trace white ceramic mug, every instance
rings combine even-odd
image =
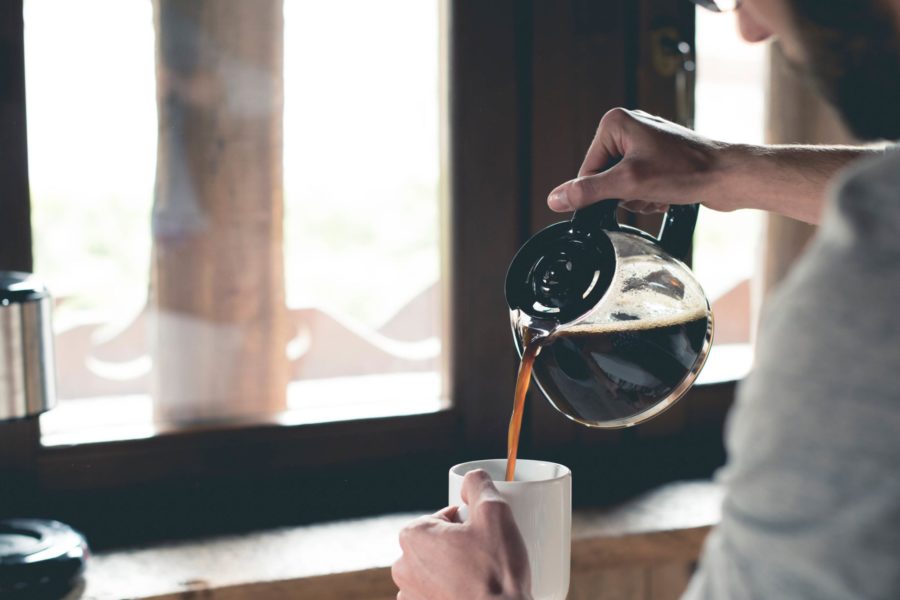
[[[528,552],[532,577],[532,597],[536,600],[564,600],[568,594],[570,572],[571,528],[571,472],[567,467],[554,463],[531,460],[517,460],[515,481],[505,482],[506,459],[490,459],[464,463],[451,467],[449,474],[449,504],[464,507],[461,497],[461,489],[465,474],[472,470],[483,469],[489,474],[502,497],[509,503],[515,520],[523,536]],[[460,510],[460,518],[466,519],[468,510]]]

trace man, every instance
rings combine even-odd
[[[690,599],[816,599],[900,598],[900,215],[900,150],[805,147],[756,147],[719,143],[647,114],[616,109],[604,116],[577,178],[554,189],[547,200],[552,209],[565,212],[608,197],[624,198],[632,210],[653,211],[679,201],[698,200],[711,209],[758,208],[821,225],[814,242],[770,301],[762,319],[754,371],[742,385],[726,434],[730,458],[720,477],[726,489],[722,521],[707,541],[701,564],[685,596]],[[737,7],[741,34],[751,42],[775,36],[790,60],[813,80],[856,135],[864,139],[900,139],[900,0],[746,0]],[[393,568],[402,599],[529,598],[527,558],[508,509],[484,473],[469,474],[463,494],[472,517],[460,525],[452,507],[410,525],[401,536],[403,555]],[[711,0],[695,0],[700,5],[717,8]]]

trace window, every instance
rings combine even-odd
[[[695,98],[695,124],[698,132],[711,138],[725,141],[758,144],[763,143],[767,65],[767,53],[765,45],[745,43],[739,36],[734,14],[715,14],[706,10],[697,10],[696,17],[697,79]],[[757,211],[741,210],[730,213],[701,210],[694,242],[693,266],[712,304],[716,319],[716,344],[746,343],[750,341],[751,311],[750,282],[760,250],[763,222],[763,214]]]
[[[520,175],[516,112],[519,45],[526,21],[519,6],[457,3],[394,3],[394,12],[374,13],[362,2],[357,13],[365,25],[355,34],[335,8],[297,0],[248,3],[238,0],[95,2],[47,4],[52,0],[20,0],[0,9],[6,43],[19,52],[0,76],[13,92],[0,128],[10,141],[9,169],[0,172],[7,221],[0,221],[0,267],[33,271],[33,255],[58,296],[59,354],[71,333],[86,329],[70,367],[88,377],[69,379],[58,408],[38,419],[0,424],[0,464],[35,474],[36,488],[21,497],[56,499],[67,491],[176,486],[187,480],[223,484],[221,477],[276,478],[286,470],[312,478],[317,468],[342,481],[362,464],[442,461],[464,440],[466,453],[503,444],[496,431],[508,417],[508,404],[483,399],[512,397],[513,379],[496,375],[516,362],[508,328],[500,286],[511,257],[524,239],[517,228],[495,226],[520,220],[521,198],[504,192]],[[322,69],[306,56],[292,65],[302,79],[283,78],[282,20],[298,34],[315,16],[329,32],[286,43],[293,51],[316,52],[346,69]],[[332,161],[359,162],[358,148],[374,153],[355,181],[349,170],[327,186],[319,176],[337,176]],[[362,248],[352,274],[333,267],[331,281],[313,287],[326,259],[345,267],[348,249]],[[289,310],[330,312],[307,330],[292,326]],[[289,127],[309,135],[284,140],[284,153],[307,160],[290,174],[277,155]],[[39,25],[48,13],[70,25],[43,31],[49,54],[28,50],[42,36]],[[347,497],[319,495],[329,513],[347,514]],[[288,103],[330,111],[314,119],[280,104],[281,84]],[[341,351],[311,359],[310,341],[317,336]],[[67,183],[70,203],[41,199],[58,181]],[[26,79],[34,123],[26,146]],[[95,63],[99,73],[70,80],[69,73]],[[171,377],[154,377],[153,362],[164,361]],[[347,284],[356,278],[369,286],[351,296]],[[328,102],[314,84],[341,91]],[[28,150],[35,182],[29,198]],[[396,503],[396,493],[384,488],[378,493]],[[285,252],[295,254],[285,278]],[[278,214],[283,182],[285,215]],[[66,36],[80,22],[78,39]],[[405,495],[409,503],[428,491]],[[390,76],[395,66],[409,77]]]
[[[0,466],[25,473],[29,485],[0,487],[0,510],[15,515],[37,510],[79,525],[98,544],[263,525],[428,507],[442,502],[444,469],[449,463],[503,452],[516,366],[502,285],[511,257],[533,231],[560,218],[545,207],[546,192],[577,170],[600,115],[612,106],[641,106],[673,119],[676,82],[655,68],[642,43],[661,22],[693,36],[693,5],[656,0],[633,3],[420,1],[192,0],[24,0],[25,34],[21,27],[22,1],[0,5],[2,42],[28,53],[0,74],[6,89],[21,88],[27,72],[32,193],[0,194],[9,221],[0,219],[0,268],[31,269],[32,249],[24,232],[34,231],[37,272],[47,278],[58,300],[61,406],[37,420],[0,423]],[[521,456],[594,460],[584,449],[608,442],[604,490],[623,490],[613,476],[628,473],[646,436],[578,430],[537,397],[526,416]],[[28,190],[24,137],[25,101],[16,95],[0,113],[0,132],[15,140],[0,179],[3,190]],[[660,427],[652,435],[686,431],[701,401]],[[699,390],[707,405],[726,406],[732,387]],[[263,332],[244,348],[234,331]],[[329,353],[314,354],[315,340],[334,340]],[[666,462],[665,471],[637,469],[651,477],[674,477]],[[196,231],[216,233],[206,245],[189,236]],[[161,359],[176,377],[155,378]],[[156,37],[154,17],[173,35]],[[80,349],[64,358],[67,343]],[[216,44],[229,52],[205,53]]]
[[[30,163],[36,268],[55,294],[60,407],[42,418],[43,442],[49,445],[150,436],[163,428],[214,420],[272,418],[295,424],[436,411],[444,407],[441,326],[440,28],[438,0],[338,1],[287,0],[283,6],[284,39],[263,44],[266,23],[242,25],[223,15],[200,15],[165,2],[155,16],[151,1],[93,0],[86,2],[27,0],[24,5]],[[156,69],[154,15],[160,35],[179,38],[159,47],[162,65]],[[279,9],[249,17],[280,21]],[[274,150],[242,149],[245,144],[272,145]],[[183,65],[185,52],[200,66]],[[271,182],[256,173],[272,171]]]

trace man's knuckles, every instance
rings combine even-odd
[[[464,478],[461,493],[463,501],[470,506],[478,502],[481,496],[492,491],[496,494],[496,489],[490,477],[486,471],[479,469],[467,473]]]
[[[503,521],[512,520],[512,512],[508,503],[498,496],[483,499],[476,505],[472,515],[482,521],[489,523],[495,523]]]
[[[435,526],[439,522],[433,517],[422,517],[410,523],[402,529],[399,534],[399,540],[401,548],[406,552],[428,531]]]
[[[607,129],[616,129],[625,127],[627,123],[633,121],[634,117],[629,110],[619,107],[608,110],[602,117],[598,126],[598,133],[602,133]]]
[[[407,585],[409,572],[406,564],[405,557],[402,557],[394,562],[391,568],[391,573],[392,579],[397,587],[401,589]]]

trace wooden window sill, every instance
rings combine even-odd
[[[140,599],[169,600],[192,598],[224,600],[243,598],[392,599],[397,596],[388,569],[398,555],[397,532],[416,515],[407,513],[171,544],[145,548],[101,553],[92,557],[83,588],[71,596],[85,600]],[[685,585],[708,530],[718,521],[721,490],[711,482],[680,482],[667,485],[611,509],[576,511],[573,523],[573,597],[579,597],[576,588],[598,585],[597,577],[605,577],[603,585],[610,586],[610,576],[621,585],[644,589],[644,594],[629,597],[676,598]],[[653,585],[666,587],[654,591]]]

